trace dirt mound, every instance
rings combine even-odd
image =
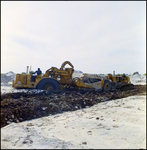
[[[138,72],[134,72],[133,75],[138,74],[140,73]]]
[[[10,71],[1,76],[1,85],[5,86],[9,86],[12,85],[12,81],[15,79],[16,75],[14,72]]]
[[[142,75],[137,72],[133,73],[130,77],[130,79],[131,83],[135,84],[136,83],[144,82],[145,84],[146,80],[146,76],[144,75]]]
[[[59,93],[58,92],[46,93],[45,91],[35,94],[37,93],[26,93],[22,92],[18,93],[10,93],[2,95],[1,96],[1,127],[3,127],[7,125],[12,122],[19,122],[36,118],[49,115],[50,114],[61,113],[65,111],[72,111],[83,108],[92,106],[100,102],[118,99],[134,95],[141,95],[146,94],[146,85],[135,85],[134,89],[126,91],[122,91],[118,90],[113,92],[107,91],[109,92],[83,91],[63,91]]]
[[[82,71],[78,70],[74,70],[74,73],[84,73]]]

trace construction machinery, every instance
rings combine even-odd
[[[25,74],[16,74],[16,78],[14,82],[14,79],[13,81],[12,87],[17,89],[22,88],[39,89],[46,90],[63,90],[68,88],[73,89],[86,90],[105,91],[113,90],[118,89],[124,90],[133,88],[133,84],[131,84],[130,79],[128,76],[122,75],[115,75],[109,74],[106,76],[104,76],[102,77],[96,74],[89,74],[85,73],[81,74],[81,76],[74,77],[73,75],[74,71],[74,66],[68,61],[64,61],[66,62],[63,62],[60,69],[56,68],[57,67],[52,67],[46,71],[44,75],[41,74],[39,75],[35,78],[35,81],[32,81],[32,77],[33,75],[28,73],[28,65],[27,68],[27,73]],[[71,68],[66,68],[64,67],[68,64],[70,67]]]
[[[117,89],[124,90],[128,90],[133,89],[134,85],[130,82],[130,80],[129,76],[124,75],[126,74],[119,75],[115,75],[115,71],[114,70],[113,75],[109,73],[106,77],[106,79],[110,80],[111,84],[111,89],[115,89],[113,90]]]
[[[94,90],[98,91],[100,90],[107,91],[111,89],[111,83],[108,79],[99,77],[98,75],[94,74],[84,74],[80,77],[74,77],[72,76],[74,72],[74,66],[69,61],[65,61],[61,66],[61,68],[59,69],[55,67],[52,67],[46,71],[44,75],[41,74],[36,77],[34,82],[31,79],[33,75],[28,73],[28,65],[27,68],[27,73],[25,74],[16,74],[16,78],[14,82],[14,79],[13,82],[12,87],[15,88],[19,89],[22,88],[37,89],[48,90],[62,90],[66,88],[75,88],[80,90],[83,89]],[[70,67],[71,68],[66,68],[64,67],[68,64]]]

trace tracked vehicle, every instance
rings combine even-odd
[[[115,72],[112,76],[112,74],[108,74],[106,77],[106,79],[110,80],[111,82],[111,89],[115,89],[126,90],[130,90],[134,88],[134,86],[130,81],[130,80],[129,76],[124,75],[126,74],[120,75],[115,75]]]

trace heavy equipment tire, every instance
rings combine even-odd
[[[109,80],[105,80],[104,83],[103,89],[101,90],[105,91],[109,91],[111,88],[111,82]]]
[[[59,90],[60,89],[60,85],[59,87],[60,83],[55,79],[51,78],[44,78],[46,79],[42,79],[38,84],[36,87],[37,89],[48,90]]]

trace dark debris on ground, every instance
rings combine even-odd
[[[87,91],[69,90],[71,91],[65,90],[67,91],[53,92],[49,92],[43,91],[39,93],[20,92],[16,93],[9,93],[1,95],[1,127],[3,127],[11,123],[12,122],[17,122],[15,123],[21,122],[27,120],[38,118],[45,116],[47,116],[50,114],[62,113],[66,111],[74,111],[78,109],[82,109],[86,107],[86,106],[90,106],[89,107],[101,102],[123,98],[130,96],[137,95],[146,95],[146,85],[136,85],[135,84],[134,89],[125,91],[117,90],[112,92],[109,91],[105,92]]]

